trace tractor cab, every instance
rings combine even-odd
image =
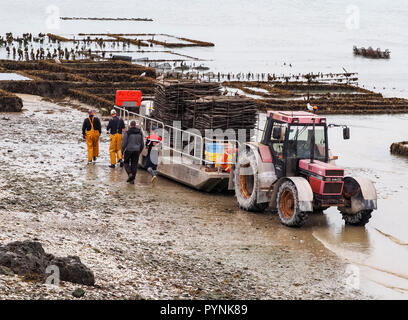
[[[311,113],[299,111],[295,112],[283,111],[278,112],[268,112],[267,119],[261,143],[265,145],[269,146],[274,165],[275,165],[276,173],[279,178],[285,176],[296,176],[299,172],[299,160],[306,159],[311,159],[312,162],[316,160],[327,163],[329,161],[328,148],[326,119]]]

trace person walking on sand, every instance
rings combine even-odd
[[[95,117],[95,113],[94,110],[89,110],[88,117],[84,120],[82,128],[82,135],[86,141],[88,154],[88,164],[92,163],[92,159],[94,162],[98,156],[99,158],[99,138],[101,134],[101,123],[99,118]]]
[[[152,180],[151,180],[153,184],[156,182],[157,178],[157,174],[156,172],[158,163],[159,153],[161,146],[162,138],[158,135],[156,134],[157,128],[156,126],[152,126],[152,129],[150,134],[146,139],[146,147],[148,150],[148,152],[146,160],[146,168],[148,172],[152,175]]]
[[[144,140],[142,131],[136,127],[136,121],[131,121],[129,130],[127,130],[123,137],[121,150],[124,156],[124,166],[126,171],[128,175],[127,183],[133,184],[136,176],[138,163],[140,154],[144,147]]]
[[[112,119],[108,123],[107,129],[108,135],[110,131],[110,145],[109,149],[111,165],[108,167],[115,168],[116,163],[119,163],[121,167],[123,166],[122,155],[121,151],[122,137],[122,131],[125,127],[124,121],[117,117],[116,111],[113,109],[111,112]]]

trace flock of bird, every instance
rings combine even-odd
[[[240,72],[241,73],[201,72],[203,73],[195,72],[183,72],[181,73],[173,71],[162,72],[167,77],[178,78],[182,78],[202,80],[235,81],[255,81],[259,82],[270,81],[278,82],[301,81],[309,81],[342,82],[350,83],[353,81],[358,81],[357,73],[324,73],[320,72],[316,73],[311,73],[301,74],[303,73],[284,75],[278,75],[274,73],[254,73],[250,72],[246,73]],[[184,64],[183,67],[176,67],[175,70],[183,69],[186,70],[191,69]],[[174,66],[176,66],[175,62]]]

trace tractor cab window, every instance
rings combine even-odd
[[[311,147],[313,132],[313,127],[310,125],[306,126],[291,126],[289,132],[288,143],[287,150],[288,150],[287,154],[288,158],[307,159],[311,157]],[[315,136],[314,155],[317,160],[325,161],[326,155],[326,145],[325,126],[315,126]]]
[[[286,136],[287,124],[281,123],[277,123],[275,122],[272,129],[270,140],[270,144],[272,148],[274,155],[280,158],[284,157],[283,156],[283,152],[285,137]]]

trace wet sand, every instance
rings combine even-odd
[[[149,174],[140,169],[134,186],[126,184],[126,174],[122,168],[108,169],[108,137],[104,130],[100,147],[101,156],[96,164],[86,165],[86,147],[80,132],[83,119],[87,115],[66,105],[59,106],[35,96],[21,95],[24,101],[24,112],[19,114],[0,114],[0,124],[3,129],[0,145],[0,243],[35,238],[42,243],[46,251],[60,256],[76,255],[95,272],[96,288],[84,287],[88,299],[228,298],[233,299],[326,299],[399,298],[405,297],[407,251],[405,229],[407,220],[404,214],[404,179],[398,171],[375,170],[376,162],[373,154],[363,168],[359,156],[365,149],[355,150],[362,138],[358,128],[352,131],[352,139],[347,144],[331,135],[332,143],[342,159],[338,164],[353,172],[365,172],[375,179],[377,187],[381,192],[378,210],[366,228],[346,228],[336,209],[329,209],[326,214],[312,215],[303,229],[292,229],[282,226],[277,215],[270,212],[259,214],[245,212],[238,209],[233,195],[208,194],[199,192],[160,177],[156,186],[152,187]],[[71,298],[71,292],[77,285],[66,283],[57,288],[0,274],[0,298]],[[359,272],[361,281],[358,286],[349,286],[350,269]],[[358,122],[356,117],[337,117],[336,121]],[[408,161],[393,158],[396,166],[408,165]],[[386,154],[381,143],[376,153]],[[348,156],[354,148],[354,160]],[[384,158],[382,164],[389,162],[390,158]],[[388,135],[382,134],[386,144]],[[395,182],[390,188],[389,179]]]

